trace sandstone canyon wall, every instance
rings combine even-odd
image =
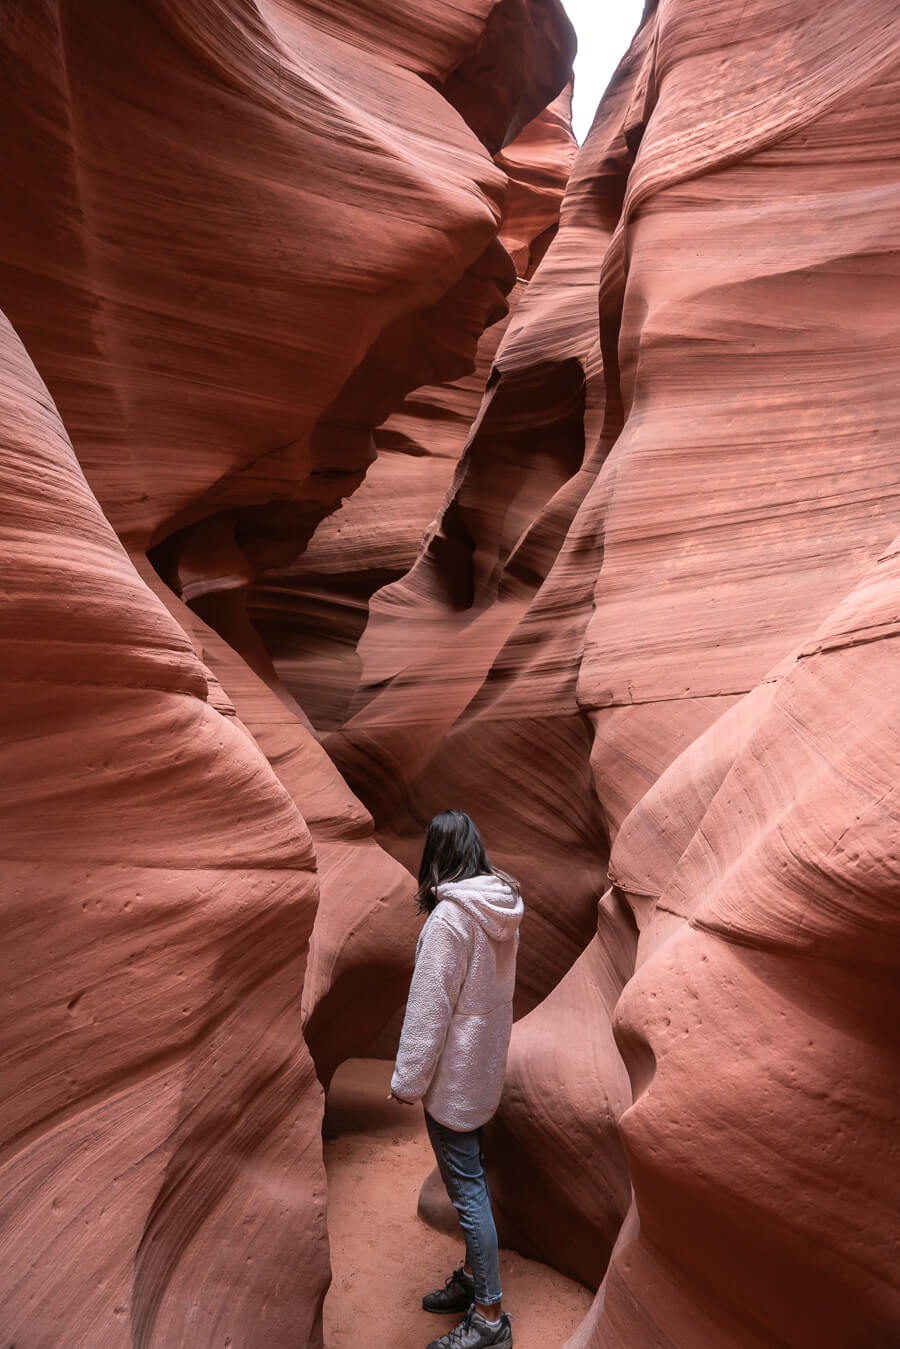
[[[415,930],[409,873],[374,841],[371,817],[331,763],[245,614],[249,586],[269,568],[289,565],[376,457],[374,430],[416,385],[462,377],[473,368],[480,336],[554,224],[567,162],[552,159],[541,183],[541,149],[555,140],[571,151],[564,89],[571,75],[572,32],[556,0],[378,5],[291,0],[143,0],[85,5],[4,6],[0,53],[5,208],[0,215],[0,302],[12,321],[2,328],[3,666],[7,808],[4,814],[4,1000],[0,1335],[22,1347],[321,1345],[321,1303],[328,1279],[320,1084],[344,1056],[362,1050],[402,999]]]
[[[307,548],[288,566],[268,569],[256,577],[248,598],[249,613],[281,678],[320,732],[340,728],[359,682],[360,668],[356,648],[366,624],[369,600],[375,591],[408,571],[450,485],[506,325],[557,228],[562,195],[576,149],[570,126],[571,85],[494,158],[509,178],[498,235],[515,266],[516,283],[507,297],[507,314],[500,306],[478,342],[473,369],[444,384],[417,386],[372,434],[377,457],[359,488],[318,527]],[[448,353],[435,369],[447,375],[469,363],[467,352]],[[478,311],[472,317],[477,332],[484,322]]]
[[[496,860],[521,877],[528,906],[507,1089],[491,1133],[492,1183],[506,1240],[600,1289],[573,1349],[887,1349],[900,1339],[897,1267],[898,651],[900,647],[898,305],[900,23],[894,2],[663,0],[649,6],[573,165],[567,97],[573,38],[556,0],[386,0],[131,0],[80,6],[50,0],[6,10],[0,87],[7,205],[0,220],[2,450],[6,797],[0,1332],[23,1349],[198,1346],[319,1345],[327,1265],[318,1083],[371,1040],[402,1003],[415,933],[409,878],[428,816],[449,802],[475,814]]]
[[[409,862],[429,812],[451,798],[481,819],[500,861],[523,877],[529,908],[522,949],[522,1019],[514,1029],[508,1087],[494,1130],[496,1196],[514,1242],[596,1285],[634,1191],[594,1313],[572,1345],[622,1349],[649,1346],[868,1346],[885,1349],[900,1336],[897,1271],[896,784],[897,654],[895,551],[900,485],[897,396],[900,26],[895,7],[665,1],[650,8],[572,170],[557,235],[508,327],[448,500],[410,574],[372,598],[352,715],[325,743],[374,813],[378,837]]]
[[[214,1344],[255,1325],[274,1343],[321,1343],[320,1304],[328,1276],[324,1175],[320,1141],[321,1089],[298,1029],[298,998],[316,906],[315,852],[299,811],[206,671],[185,633],[143,585],[84,480],[52,400],[6,320],[0,346],[3,520],[3,845],[2,1193],[0,1321],[4,1342],[33,1346]],[[293,1277],[298,1259],[307,1273],[301,1286]]]

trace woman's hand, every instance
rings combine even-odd
[[[401,1104],[409,1106],[415,1103],[396,1095],[392,1090],[386,1099],[395,1101]]]

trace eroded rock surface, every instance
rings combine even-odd
[[[413,865],[426,821],[452,799],[480,820],[497,860],[521,876],[531,900],[521,955],[519,990],[522,1011],[534,1006],[572,965],[596,928],[596,904],[604,883],[609,844],[591,782],[589,726],[574,701],[579,655],[598,565],[594,543],[570,527],[602,460],[603,381],[596,318],[596,289],[585,285],[578,260],[593,257],[598,271],[618,208],[598,211],[608,173],[580,154],[569,181],[557,236],[522,296],[496,355],[490,389],[474,423],[449,495],[409,575],[373,596],[368,626],[359,647],[363,679],[343,730],[326,739],[329,750],[373,807],[379,835],[396,855]]]
[[[249,597],[249,612],[279,675],[319,731],[333,731],[343,724],[361,677],[356,647],[366,625],[371,594],[408,572],[448,491],[510,315],[499,305],[471,360],[468,346],[458,343],[431,372],[449,377],[458,369],[466,372],[444,384],[421,383],[372,434],[377,456],[361,485],[334,514],[322,521],[303,553],[287,567],[269,570],[257,578]],[[510,256],[516,281],[506,300],[513,313],[557,230],[561,200],[576,148],[571,129],[571,85],[494,159],[509,179],[498,236]],[[477,308],[465,319],[476,334],[484,327],[484,316]]]
[[[27,1346],[211,1344],[261,1334],[272,1342],[321,1345],[320,1304],[328,1276],[320,1129],[322,1092],[298,1027],[298,999],[317,900],[314,846],[295,805],[218,690],[211,705],[206,670],[185,633],[141,582],[85,481],[52,400],[5,319],[0,336],[2,543],[6,596],[2,607],[4,959],[2,1037],[2,1283],[0,1321],[8,1341]]]
[[[646,854],[633,848],[647,833],[624,824],[612,856],[623,888],[640,874],[638,967],[617,1008],[619,1038],[636,1078],[637,1099],[620,1124],[634,1184],[634,1204],[594,1310],[570,1346],[631,1346],[640,1334],[646,1343],[811,1346],[887,1346],[895,1341],[900,1315],[896,1265],[897,1125],[894,1090],[900,1060],[897,1043],[898,736],[896,698],[883,695],[900,655],[900,545],[896,539],[865,578],[811,637],[781,680],[750,698],[744,725],[713,726],[658,782],[653,807],[685,823],[679,859],[660,857],[655,878],[646,871]]]
[[[191,4],[119,0],[76,13],[62,4],[16,9],[7,27],[3,117],[19,131],[6,156],[15,209],[4,221],[2,285],[8,312],[51,387],[91,484],[119,533],[152,543],[199,518],[279,501],[294,505],[291,527],[301,535],[359,479],[370,458],[367,429],[386,414],[346,426],[329,420],[343,387],[384,327],[435,306],[471,272],[468,303],[487,312],[497,304],[508,264],[494,243],[507,180],[439,88],[480,41],[490,4],[436,5],[426,21],[404,3],[328,5],[277,0],[196,0]],[[469,81],[484,92],[484,130],[502,144],[512,126],[534,116],[568,79],[568,28],[556,4],[543,4],[542,32],[519,0],[522,29],[519,75]],[[244,547],[263,523],[253,513],[240,515]],[[558,84],[554,91],[528,82],[532,68]],[[556,21],[558,51],[546,46]]]
[[[321,1094],[300,1031],[301,1013],[321,1077],[365,1046],[401,999],[414,936],[409,877],[429,815],[449,803],[472,811],[496,860],[521,876],[528,904],[508,1090],[493,1130],[494,1185],[506,1238],[592,1285],[604,1282],[572,1349],[888,1349],[900,1336],[896,1262],[896,1016],[898,520],[897,263],[900,24],[892,0],[860,6],[673,0],[651,4],[573,168],[551,243],[569,153],[564,102],[572,35],[555,0],[324,4],[316,0],[105,1],[92,7],[14,6],[6,19],[0,92],[11,208],[0,223],[0,295],[26,345],[2,329],[6,743],[4,1108],[3,1329],[20,1345],[210,1345],[229,1335],[318,1346],[326,1269],[320,1141]],[[401,475],[409,498],[388,519],[383,503]]]
[[[323,1081],[344,1056],[362,1051],[402,997],[415,935],[410,876],[374,841],[371,818],[319,745],[248,618],[245,595],[255,576],[300,554],[319,521],[359,484],[377,449],[371,433],[417,385],[452,380],[473,366],[480,337],[552,225],[567,164],[554,167],[547,146],[568,136],[565,110],[546,114],[544,138],[527,130],[570,79],[573,33],[557,0],[378,5],[291,0],[125,0],[125,4],[12,6],[0,40],[7,204],[0,222],[0,295],[40,374],[10,329],[3,332],[10,423],[2,468],[12,600],[3,613],[8,735],[6,1018],[2,1328],[25,1348],[104,1345],[321,1344],[320,1307],[328,1270],[319,1130],[322,1103],[300,1019]],[[516,182],[521,227],[506,247],[499,237],[510,180]],[[501,150],[520,139],[526,147],[500,168]]]
[[[896,1275],[886,1269],[890,1222],[870,1186],[897,1166],[889,1139],[898,1122],[880,1084],[897,1078],[895,1016],[887,970],[898,962],[885,896],[897,882],[888,821],[897,754],[891,736],[868,732],[898,710],[883,670],[896,659],[891,544],[900,517],[896,351],[900,22],[886,2],[861,14],[842,7],[663,3],[649,12],[572,170],[558,233],[497,350],[496,369],[442,516],[409,575],[375,596],[361,649],[362,684],[350,718],[327,742],[394,853],[411,858],[429,810],[452,800],[479,818],[500,861],[522,876],[530,906],[522,944],[523,1003],[543,1002],[515,1027],[509,1091],[496,1125],[498,1186],[523,1245],[582,1277],[588,1242],[599,1281],[623,1203],[624,1156],[611,1117],[624,1109],[622,1132],[635,1198],[591,1319],[572,1346],[889,1345],[900,1328]],[[552,1190],[573,1212],[580,1240],[569,1244],[544,1223],[547,1146],[560,1149]],[[615,887],[603,906],[603,949],[624,954],[591,979],[588,940],[608,870]],[[832,643],[829,615],[853,614],[860,593],[875,617]],[[590,1204],[572,1182],[590,1151],[596,1181]],[[585,1017],[582,1058],[566,1060],[577,1006]],[[604,1085],[588,1103],[580,1070],[588,1062]],[[635,1100],[630,1108],[610,1032],[610,1015]],[[563,1097],[591,1137],[562,1129]],[[867,1158],[845,1166],[841,1139],[852,1138]],[[859,1231],[861,1213],[874,1227],[870,1254]],[[820,624],[829,653],[809,645]]]

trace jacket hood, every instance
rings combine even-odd
[[[441,900],[450,900],[466,911],[485,931],[492,941],[504,941],[514,936],[521,922],[524,912],[524,905],[521,897],[501,878],[492,874],[485,874],[459,881],[438,883],[436,892]]]

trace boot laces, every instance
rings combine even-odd
[[[465,1335],[469,1332],[474,1314],[475,1310],[473,1305],[467,1312],[463,1321],[447,1334],[446,1339],[446,1343],[447,1349],[452,1349],[463,1342]]]

